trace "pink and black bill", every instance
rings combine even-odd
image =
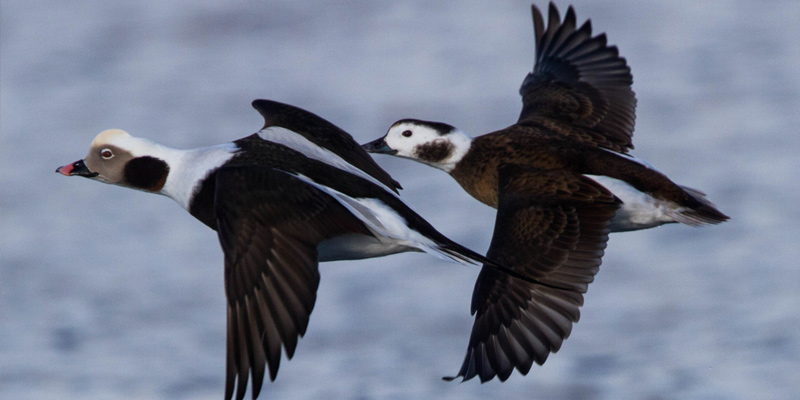
[[[91,172],[86,166],[83,160],[79,160],[71,164],[68,164],[57,168],[55,172],[59,173],[66,176],[71,176],[76,175],[90,178],[95,177],[99,174],[96,172]]]

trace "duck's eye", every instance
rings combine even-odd
[[[411,137],[412,135],[412,131],[410,130],[406,130],[402,132],[402,136],[407,137]]]
[[[106,148],[106,149],[101,150],[100,154],[102,158],[107,160],[112,158],[114,156],[113,152],[109,149]]]

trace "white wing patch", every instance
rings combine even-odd
[[[396,196],[394,192],[384,184],[362,170],[354,166],[333,152],[323,147],[318,146],[303,136],[295,132],[285,128],[279,127],[268,127],[258,132],[259,137],[265,140],[286,146],[301,153],[307,157],[327,164],[336,168],[367,180],[377,185],[393,195]]]

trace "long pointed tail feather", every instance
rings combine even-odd
[[[711,224],[718,224],[729,219],[729,217],[717,209],[717,208],[706,196],[702,191],[684,186],[680,187],[697,202],[696,206],[689,209],[685,209],[673,215],[676,221],[692,226],[699,226]]]
[[[546,283],[531,277],[512,268],[494,261],[469,249],[454,242],[450,242],[438,248],[452,259],[457,261],[462,259],[468,263],[489,266],[512,277],[531,283],[558,290],[573,291],[574,289],[559,286]]]

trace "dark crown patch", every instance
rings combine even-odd
[[[446,135],[450,133],[455,130],[454,126],[444,123],[440,122],[428,121],[413,119],[403,119],[394,123],[392,126],[404,123],[408,123],[413,125],[424,126],[429,127],[435,131],[441,136]]]

